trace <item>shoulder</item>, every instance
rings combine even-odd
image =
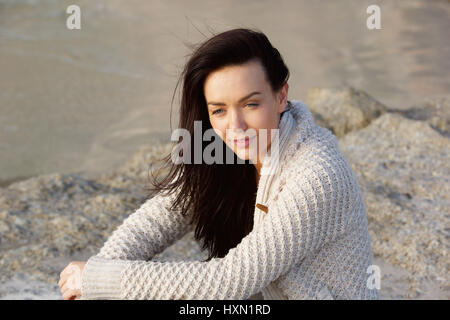
[[[315,164],[320,165],[335,158],[342,158],[342,155],[338,147],[337,138],[331,131],[316,124],[311,113],[306,105],[299,100],[292,100],[290,112],[294,123],[294,126],[290,134],[281,156],[281,163],[282,169],[286,170],[300,168],[305,165]],[[328,164],[333,166],[333,160]]]
[[[280,173],[280,179],[272,190],[272,195],[268,205],[283,208],[285,214],[297,221],[304,219],[304,221],[321,221],[326,224],[330,221],[336,226],[337,234],[345,233],[354,213],[354,209],[360,201],[362,195],[352,170],[346,159],[330,139],[324,141],[311,137],[304,141],[288,161]]]
[[[302,191],[309,193],[322,194],[326,200],[328,198],[342,197],[348,199],[353,198],[358,193],[358,189],[355,176],[346,158],[339,149],[336,137],[330,130],[317,126],[311,127],[308,136],[300,136],[294,134],[291,138],[287,151],[288,151],[281,164],[280,181],[279,192],[285,187],[292,190]]]

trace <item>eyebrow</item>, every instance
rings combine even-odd
[[[261,92],[257,91],[255,91],[241,98],[238,102],[240,103],[244,101],[252,96],[256,94],[261,94]],[[207,105],[212,105],[223,106],[226,104],[222,102],[208,102]]]

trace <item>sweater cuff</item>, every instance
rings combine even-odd
[[[81,280],[81,293],[82,299],[121,299],[122,292],[121,287],[121,272],[126,266],[126,261],[120,260],[105,259],[94,255],[93,257],[89,258],[83,270]]]

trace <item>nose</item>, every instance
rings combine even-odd
[[[228,129],[232,132],[238,132],[238,134],[240,130],[244,131],[248,128],[247,127],[244,117],[242,115],[241,111],[237,110],[231,110],[228,115],[229,116],[228,123]]]

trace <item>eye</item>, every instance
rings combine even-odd
[[[216,109],[218,110],[214,110],[212,113],[213,115],[219,113],[221,112],[218,112],[224,110],[222,109]]]
[[[212,113],[212,115],[223,113],[220,111],[223,111],[223,109],[216,109],[218,110],[214,110]],[[250,104],[246,104],[246,106],[249,106],[253,108],[258,106],[260,104],[254,103],[248,103]]]

